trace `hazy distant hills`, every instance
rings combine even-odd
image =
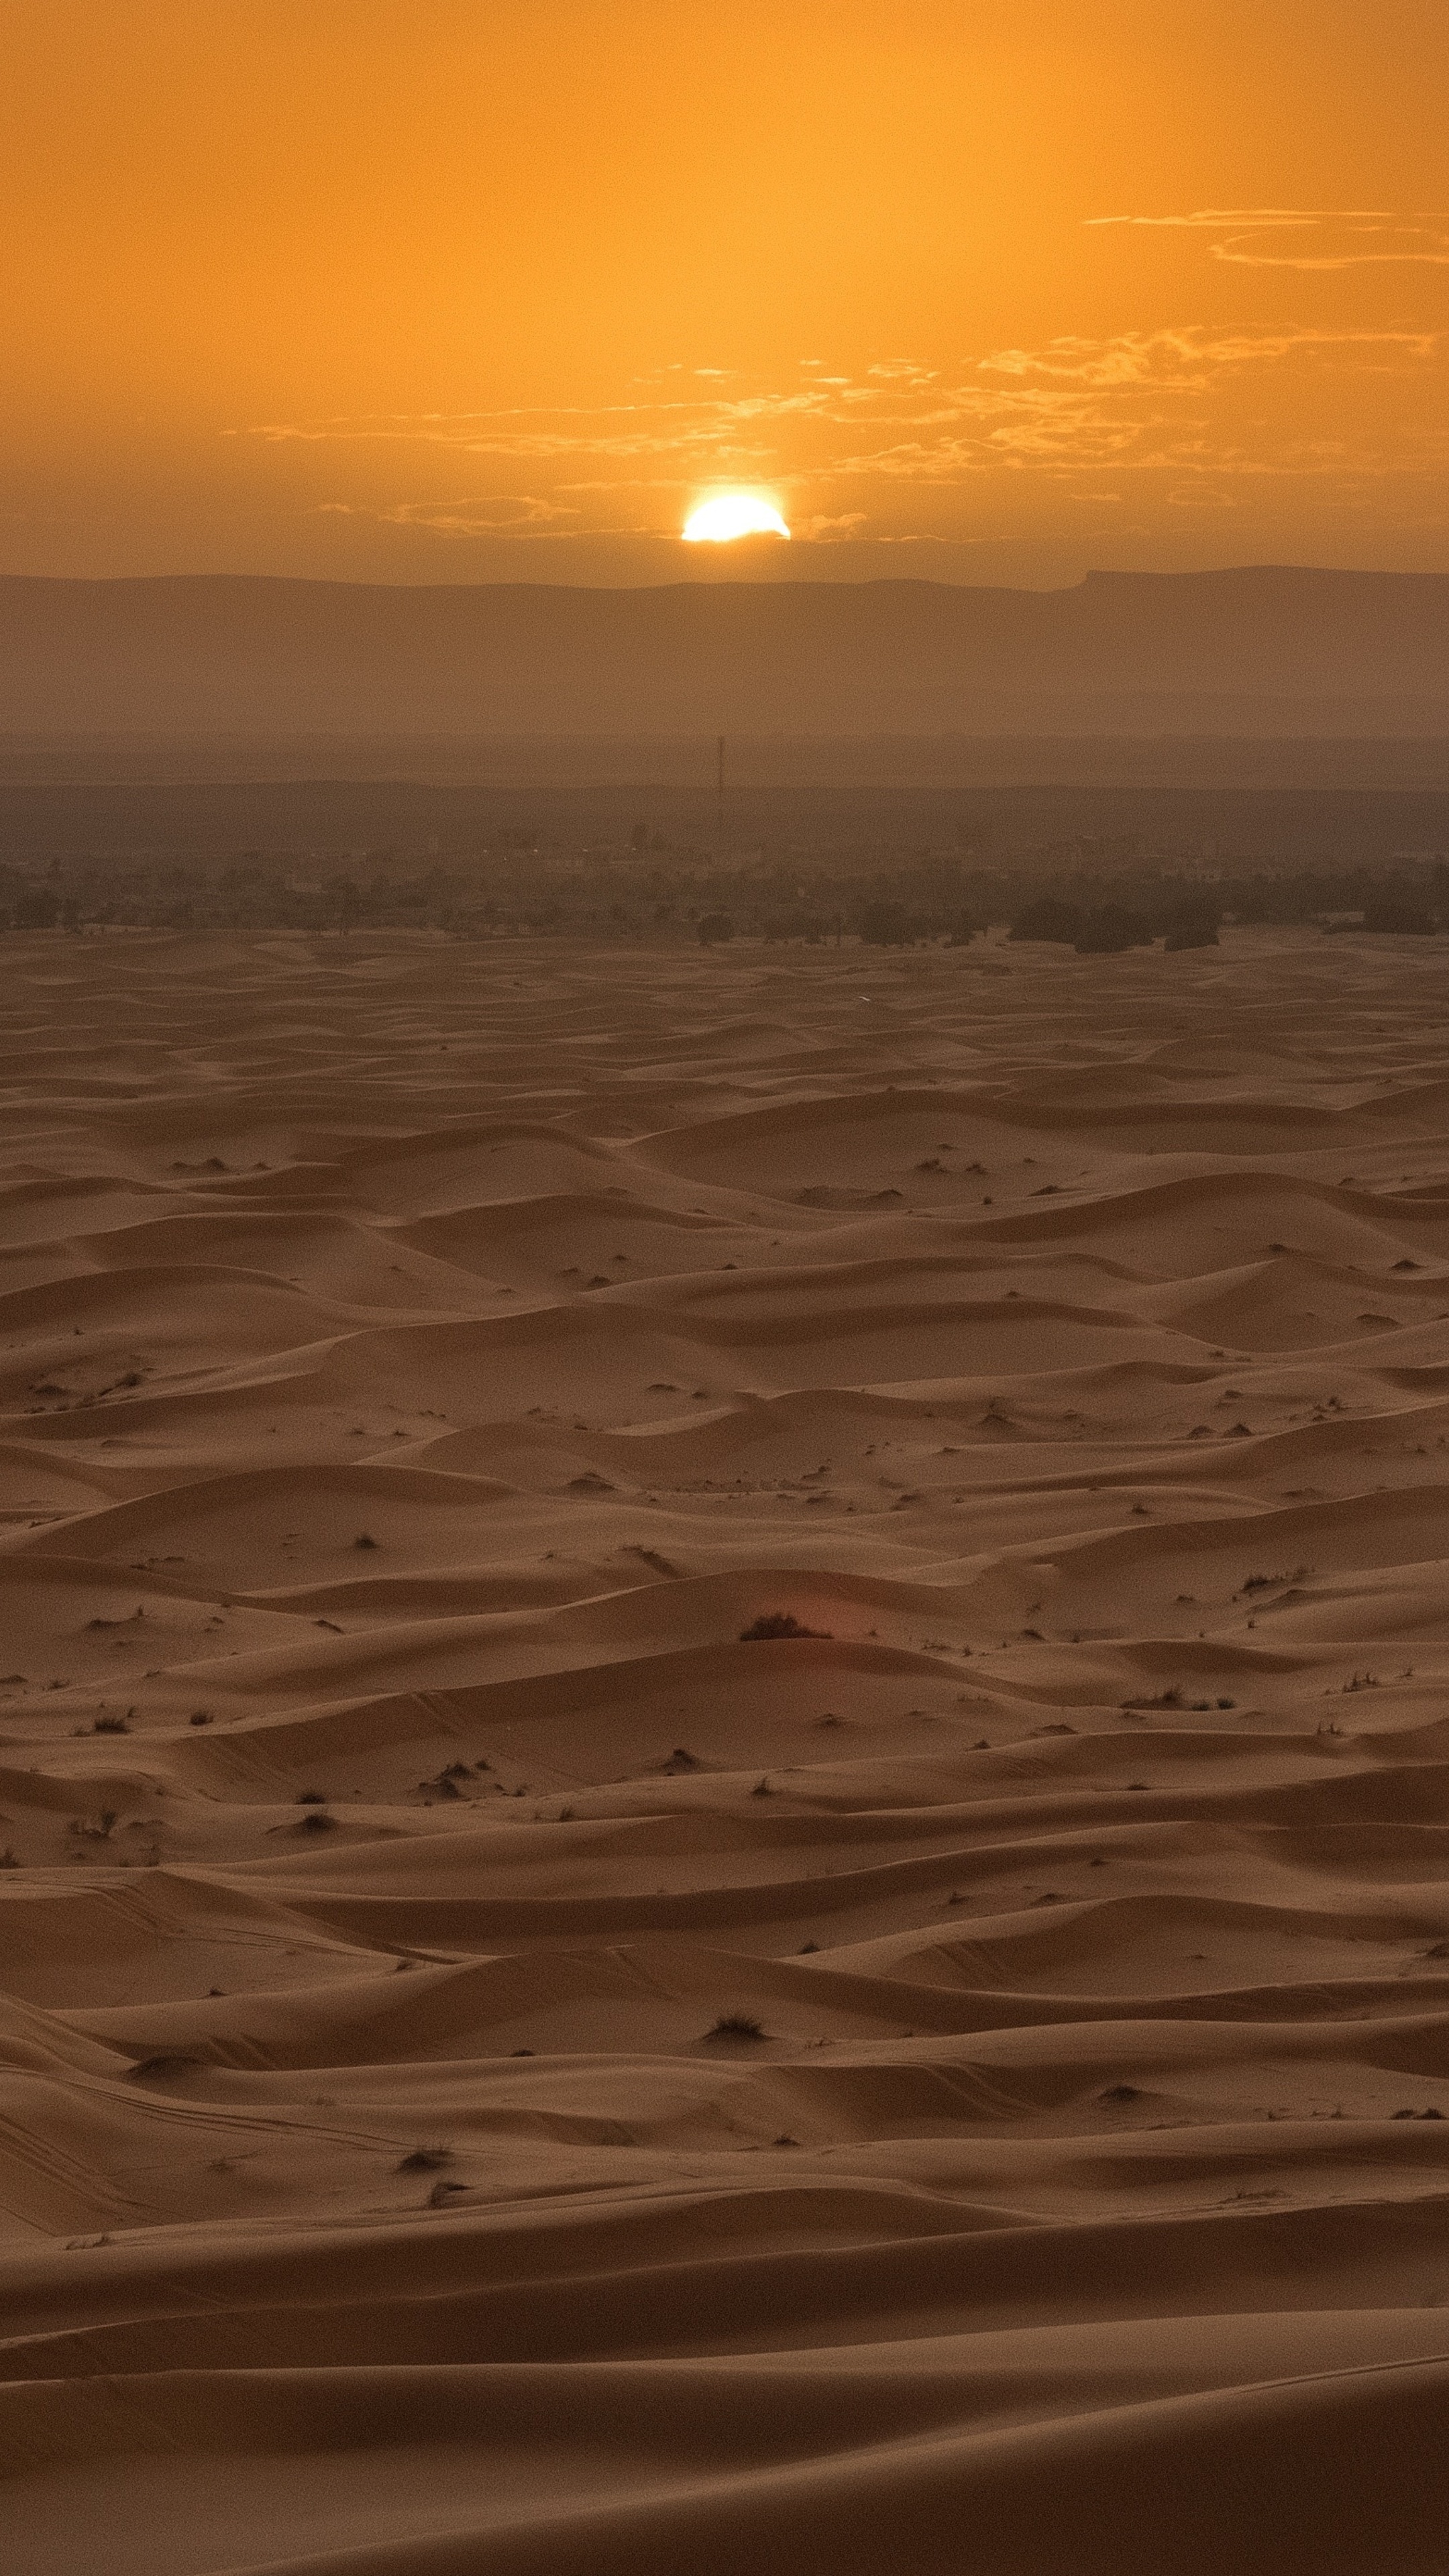
[[[603,735],[989,733],[1439,734],[1449,731],[1449,576],[1252,568],[1187,575],[1092,574],[1071,590],[1037,592],[906,581],[861,584],[708,580],[640,590],[517,585],[409,587],[212,576],[96,581],[0,577],[0,733],[245,731],[290,734]]]

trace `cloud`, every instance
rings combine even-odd
[[[792,535],[797,541],[826,544],[856,541],[868,523],[867,514],[859,510],[834,516],[817,514],[792,521]]]
[[[497,495],[446,502],[402,501],[376,507],[335,500],[318,505],[319,515],[367,518],[375,522],[422,529],[438,535],[471,537],[488,536],[533,537],[578,534],[579,509],[531,495]]]
[[[946,542],[937,523],[947,514],[960,522],[950,543],[975,540],[976,494],[1036,479],[1087,505],[1155,487],[1155,502],[1180,507],[1272,482],[1356,493],[1397,480],[1406,495],[1449,465],[1449,414],[1441,401],[1444,343],[1433,330],[1302,325],[1255,329],[1185,323],[986,348],[947,368],[892,355],[850,372],[813,360],[776,382],[669,366],[610,402],[384,413],[258,424],[249,435],[274,447],[352,452],[360,490],[343,491],[324,508],[448,539],[524,543],[606,537],[673,544],[690,500],[724,480],[761,484],[778,496],[799,539],[819,545]],[[1109,219],[1208,234],[1230,217],[1210,210],[1199,215]],[[1325,218],[1270,208],[1251,218],[1289,240]],[[949,513],[927,506],[926,489],[958,495]]]
[[[1439,351],[1436,334],[1412,330],[1364,331],[1317,328],[1251,333],[1185,327],[1102,337],[1063,336],[1036,348],[1009,347],[983,355],[951,387],[935,387],[911,419],[894,416],[909,435],[860,441],[832,461],[836,475],[938,483],[971,481],[992,470],[1100,478],[1101,470],[1246,476],[1271,470],[1310,473],[1387,470],[1388,458],[1365,445],[1329,440],[1310,451],[1293,424],[1302,421],[1304,370],[1318,376],[1313,409],[1321,414],[1334,377],[1391,378],[1426,370]],[[1400,463],[1423,462],[1435,446],[1432,433],[1401,453]],[[1265,401],[1287,416],[1276,434],[1261,411]],[[1245,391],[1251,387],[1255,419],[1241,420]]]
[[[1246,209],[1222,209],[1206,208],[1187,213],[1112,215],[1084,218],[1084,229],[1124,226],[1157,229],[1184,229],[1297,228],[1325,223],[1380,224],[1398,220],[1387,210],[1343,210],[1268,208]]]
[[[1439,214],[1398,215],[1387,210],[1259,209],[1201,209],[1185,214],[1100,216],[1086,219],[1084,229],[1124,228],[1199,231],[1213,234],[1211,258],[1231,265],[1327,272],[1360,267],[1414,265],[1449,266],[1449,217]],[[1288,234],[1308,237],[1297,248],[1269,247],[1274,238]]]
[[[1196,326],[1127,333],[1100,340],[1063,335],[1036,350],[1005,349],[977,361],[981,374],[1076,383],[1102,390],[1153,385],[1173,391],[1204,389],[1225,372],[1272,365],[1297,357],[1330,356],[1340,359],[1353,352],[1422,359],[1434,353],[1438,335],[1428,331],[1307,328],[1257,332],[1207,331]]]

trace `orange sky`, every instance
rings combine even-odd
[[[1270,560],[1449,568],[1449,175],[1449,9],[1435,0],[743,0],[0,0],[6,74],[0,94],[0,570],[62,572],[245,569],[401,580],[652,581],[732,573],[1057,583],[1093,565],[1176,566]],[[722,553],[677,542],[689,503],[725,483],[774,494],[797,536]]]

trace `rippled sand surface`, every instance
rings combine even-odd
[[[0,999],[0,1639],[0,2519],[14,2576],[1134,2576],[1438,2576],[1449,2497],[1449,963],[1435,943],[1233,933],[1219,953],[1080,961],[1042,950],[685,952],[255,938],[12,939]]]

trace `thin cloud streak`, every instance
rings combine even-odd
[[[1097,216],[1085,219],[1083,229],[1193,230],[1217,234],[1208,254],[1215,260],[1231,265],[1328,273],[1362,267],[1393,266],[1449,266],[1449,217],[1437,213],[1399,214],[1384,209],[1350,210],[1265,208],[1257,209],[1201,209],[1178,214]],[[1261,237],[1288,232],[1339,235],[1338,245],[1295,252],[1257,247]]]

